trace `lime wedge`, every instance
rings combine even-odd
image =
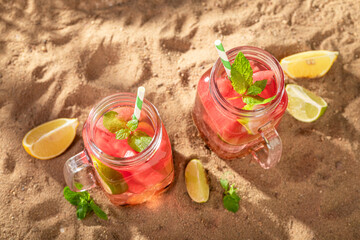
[[[92,156],[93,163],[95,167],[100,178],[99,179],[101,183],[101,184],[107,193],[112,194],[120,194],[125,192],[128,188],[128,186],[123,177],[122,174],[115,170],[109,167],[104,164],[94,156]]]
[[[207,182],[207,177],[201,161],[196,159],[192,159],[187,165],[185,171],[185,180],[187,191],[191,199],[196,202],[200,203],[207,202],[209,198],[209,186]]]
[[[247,131],[249,135],[254,135],[255,133],[253,132],[256,132],[252,130],[249,123],[249,119],[247,118],[239,118],[241,119],[237,119],[237,120]]]
[[[289,84],[285,87],[289,98],[288,103],[287,111],[295,118],[300,121],[305,122],[312,122],[316,120],[321,116],[322,116],[327,108],[327,104],[324,99],[318,96],[306,89],[300,86],[293,84]]]

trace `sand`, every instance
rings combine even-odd
[[[0,5],[0,175],[0,239],[360,239],[360,145],[360,57],[360,3],[356,0],[339,0],[207,1],[187,0],[81,1],[59,0],[55,1],[15,0],[11,1],[1,0]],[[278,130],[283,140],[283,155],[280,163],[272,170],[263,170],[259,165],[249,162],[249,157],[233,161],[224,161],[206,148],[192,121],[190,113],[194,103],[197,83],[200,77],[218,59],[213,43],[220,38],[227,49],[242,45],[251,45],[265,49],[279,59],[301,51],[321,49],[339,51],[340,55],[329,72],[323,78],[308,80],[285,79],[287,83],[296,83],[311,90],[325,99],[330,104],[325,114],[314,123],[302,123],[285,113]],[[75,208],[63,198],[62,191],[66,184],[61,170],[66,160],[83,149],[81,128],[92,106],[105,96],[118,92],[134,92],[141,85],[147,89],[146,98],[157,106],[171,140],[175,166],[175,182],[168,191],[149,202],[138,206],[114,207],[97,187],[89,192],[109,216],[108,222],[91,215],[82,221],[76,219]],[[65,153],[49,161],[37,160],[28,155],[21,146],[22,139],[29,130],[42,123],[59,117],[78,118],[80,123],[75,140]],[[184,181],[184,169],[188,161],[195,157],[201,159],[207,171],[211,190],[209,202],[202,204],[193,203],[187,194]],[[235,183],[242,198],[239,210],[235,215],[222,207],[222,190],[218,180],[226,174],[231,183]]]

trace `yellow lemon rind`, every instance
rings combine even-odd
[[[310,78],[308,79],[323,77],[330,69],[338,56],[339,52],[331,51],[319,50],[317,51],[312,51],[304,52],[296,54],[283,58],[280,63],[284,71],[289,77],[294,79],[301,78]],[[321,68],[317,65],[320,60],[325,67]],[[307,62],[314,63],[313,65]]]
[[[42,160],[48,160],[60,155],[61,154],[70,146],[74,139],[76,135],[76,130],[79,124],[78,120],[75,118],[70,119],[66,118],[59,118],[61,119],[56,119],[45,123],[38,126],[30,130],[24,137],[22,141],[22,144],[26,152],[33,157]],[[39,155],[35,153],[34,148],[35,144],[44,138],[45,138],[54,133],[70,125],[73,129],[73,135],[66,145],[64,145],[63,149],[55,154],[48,156],[39,156]],[[60,121],[62,120],[66,121],[64,122],[66,123],[48,132],[32,143],[28,143],[27,140],[30,135],[31,134],[38,129],[43,127],[45,125],[50,124],[56,121]]]

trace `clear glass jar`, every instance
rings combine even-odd
[[[108,137],[105,131],[101,132],[99,122],[105,113],[117,109],[126,109],[133,111],[136,99],[136,95],[129,93],[120,93],[106,97],[95,106],[91,111],[83,128],[83,137],[85,148],[84,150],[71,158],[65,163],[64,170],[64,175],[68,186],[74,191],[84,191],[100,185],[106,195],[114,205],[134,204],[138,204],[146,201],[154,195],[163,191],[168,187],[173,180],[174,176],[174,171],[171,147],[168,135],[155,106],[145,99],[142,106],[141,115],[139,121],[139,126],[150,128],[153,133],[152,140],[148,147],[141,152],[135,154],[131,151],[120,153],[112,153],[107,147],[111,144],[123,144],[124,148],[120,151],[126,151],[126,140],[119,140]],[[107,142],[101,142],[108,138]]]
[[[240,50],[250,62],[253,68],[255,67],[265,70],[271,70],[274,74],[272,82],[271,90],[276,96],[271,102],[256,109],[252,110],[244,110],[233,105],[219,92],[218,80],[225,77],[225,71],[220,59],[218,59],[213,67],[205,72],[199,80],[195,102],[192,114],[194,122],[201,136],[209,147],[221,158],[226,159],[235,159],[251,153],[256,161],[264,168],[269,168],[273,166],[280,160],[282,149],[282,143],[276,129],[287,107],[288,100],[284,85],[284,73],[278,61],[269,53],[259,48],[247,46],[241,46],[230,50],[226,53],[231,64]]]

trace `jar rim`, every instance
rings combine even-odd
[[[84,125],[84,130],[87,138],[83,141],[87,141],[88,145],[97,158],[101,158],[101,160],[110,165],[117,166],[131,166],[145,161],[151,158],[159,147],[162,137],[162,122],[158,111],[154,105],[146,99],[144,98],[141,111],[146,113],[146,115],[152,123],[154,130],[154,135],[150,143],[143,151],[138,153],[133,156],[121,158],[112,156],[106,153],[99,148],[96,144],[94,140],[94,129],[96,123],[103,115],[105,113],[110,110],[120,106],[121,103],[126,103],[126,105],[132,104],[131,105],[135,106],[136,98],[136,94],[130,93],[120,92],[106,97],[93,107],[90,113],[86,122],[87,126]]]
[[[263,115],[270,111],[274,110],[281,101],[283,94],[284,96],[285,89],[284,85],[285,79],[283,71],[281,66],[277,59],[269,53],[263,49],[251,46],[240,46],[231,49],[226,52],[230,62],[232,62],[240,51],[248,58],[249,56],[253,57],[251,59],[262,63],[263,65],[266,61],[267,68],[271,64],[270,69],[274,71],[275,77],[277,84],[277,88],[276,97],[269,103],[260,108],[252,110],[245,110],[232,105],[221,95],[219,89],[215,80],[215,76],[218,70],[224,68],[219,57],[211,69],[209,87],[211,95],[217,104],[218,104],[224,109],[226,113],[236,117],[255,117]]]

